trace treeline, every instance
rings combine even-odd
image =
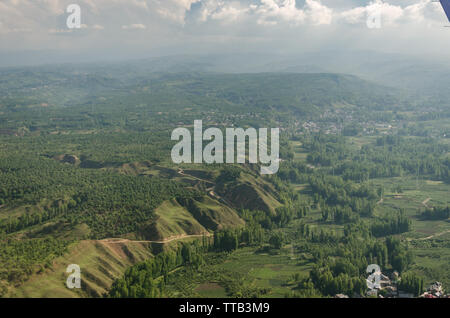
[[[64,202],[63,200],[59,200],[48,206],[45,206],[37,211],[33,212],[32,213],[28,211],[22,215],[16,218],[9,217],[1,221],[0,222],[0,230],[2,230],[8,234],[20,231],[27,228],[31,226],[42,224],[59,216],[63,215],[67,213],[68,209],[73,207],[73,200],[70,202]]]
[[[357,223],[360,219],[359,215],[353,212],[353,211],[350,207],[346,207],[336,206],[332,207],[325,205],[321,208],[322,220],[324,222],[332,220],[335,224]]]
[[[0,234],[0,281],[4,280],[11,284],[20,284],[27,280],[32,274],[43,270],[51,265],[51,261],[55,258],[62,255],[67,251],[67,247],[70,242],[64,240],[52,238],[38,239],[16,239],[6,238],[5,234]]]
[[[318,202],[322,201],[329,205],[338,205],[351,207],[353,211],[357,212],[363,215],[371,215],[369,208],[375,206],[378,195],[374,189],[365,184],[358,184],[348,181],[343,180],[341,177],[322,175],[313,175],[309,177],[309,184],[314,194],[315,201]]]
[[[396,270],[401,273],[405,271],[412,262],[412,255],[405,244],[398,239],[389,236],[384,240],[377,240],[370,238],[363,239],[359,234],[355,235],[355,231],[346,231],[344,236],[333,233],[325,233],[321,230],[303,229],[303,236],[307,236],[307,241],[296,243],[296,250],[299,252],[312,254],[315,265],[307,277],[298,283],[298,287],[295,294],[301,297],[316,296],[320,295],[327,296],[333,296],[340,293],[345,294],[351,297],[355,295],[364,295],[367,289],[366,280],[368,275],[366,271],[368,264],[379,264],[385,272]],[[326,238],[324,241],[316,239],[319,237]]]
[[[250,245],[248,246],[260,245],[266,241],[266,233],[260,225],[250,225],[252,226],[247,226],[241,229],[228,229],[214,232],[214,237],[213,246],[214,250],[219,251],[224,251],[229,252],[238,249],[241,244]]]
[[[408,218],[403,210],[402,210],[396,214],[398,215],[393,215],[387,216],[383,218],[377,219],[372,222],[370,226],[371,233],[376,237],[380,237],[390,235],[399,234],[411,231],[411,220]]]
[[[284,181],[289,181],[293,183],[306,183],[308,180],[308,174],[312,174],[314,170],[306,164],[299,162],[287,162],[282,164],[277,174],[278,178]]]
[[[268,242],[273,248],[277,249],[281,248],[284,238],[276,229],[283,228],[293,220],[305,217],[310,210],[308,203],[297,200],[287,206],[283,206],[276,209],[275,213],[268,211],[261,211],[259,210],[253,211],[245,209],[238,212],[240,216],[246,223],[246,226],[242,228],[220,230],[214,232],[214,244],[213,246],[216,251],[231,251],[236,250],[240,245],[251,246],[260,246]]]
[[[183,244],[174,251],[166,251],[158,254],[154,257],[144,262],[135,265],[127,269],[122,278],[116,280],[112,285],[106,297],[117,298],[151,298],[164,297],[165,293],[165,284],[167,283],[170,272],[179,267],[187,265],[195,268],[204,264],[204,254],[208,249],[208,243],[205,238],[201,243],[197,240],[192,243]]]
[[[349,151],[346,145],[345,138],[341,136],[333,135],[327,135],[319,133],[311,136],[306,137],[303,141],[303,146],[308,152],[307,158],[307,162],[314,165],[327,166],[332,166],[334,163],[342,161],[348,158]]]
[[[351,258],[351,263],[358,265],[361,270],[370,263],[378,264],[383,267],[391,266],[395,269],[400,272],[404,271],[412,262],[412,255],[408,250],[407,246],[401,243],[400,239],[396,239],[388,235],[384,241],[377,240],[372,236],[370,227],[362,222],[356,224],[349,224],[344,226],[344,236],[333,231],[314,228],[307,224],[301,223],[297,230],[295,240],[302,239],[308,242],[320,245],[326,244],[329,246],[336,246],[337,254],[330,252],[331,255],[349,258]],[[321,250],[319,249],[311,251],[316,261],[326,258],[326,247]]]
[[[311,175],[308,180],[311,188],[316,205],[321,211],[323,221],[331,221],[338,224],[355,223],[359,221],[360,216],[369,217],[373,215],[375,208],[377,199],[380,195],[374,189],[365,184],[357,184],[350,181],[344,181],[341,177],[322,175]]]
[[[320,291],[321,294],[328,296],[339,294],[344,294],[352,296],[355,294],[358,295],[364,295],[367,288],[367,284],[364,278],[359,275],[358,269],[351,264],[341,260],[333,264],[324,265],[324,264],[316,266],[311,270],[310,275],[311,282],[313,283],[315,288]],[[347,272],[354,272],[349,275]]]
[[[301,138],[304,148],[308,150],[307,163],[322,167],[328,167],[329,172],[341,176],[346,180],[351,180],[360,182],[375,178],[398,177],[408,174],[416,176],[421,175],[428,176],[433,179],[450,182],[450,161],[445,155],[450,149],[448,145],[440,143],[432,138],[422,138],[418,137],[413,139],[390,135],[378,137],[374,143],[363,145],[360,150],[352,150],[346,143],[344,137],[324,135],[320,133],[309,136],[305,136]],[[294,172],[289,171],[291,181],[297,179]]]
[[[398,290],[401,291],[410,293],[417,297],[418,296],[419,296],[423,293],[424,289],[424,282],[423,278],[413,273],[406,273],[406,274],[402,276],[400,281],[398,284]]]
[[[449,218],[450,216],[450,207],[446,206],[448,207],[434,207],[430,209],[427,209],[419,214],[419,217],[424,220],[445,220]]]

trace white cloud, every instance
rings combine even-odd
[[[231,5],[227,5],[214,12],[210,15],[213,20],[220,20],[228,22],[233,22],[237,20],[241,17],[245,15],[249,10],[249,8],[242,8],[235,6]]]
[[[303,25],[325,25],[345,23],[346,24],[365,24],[367,17],[380,10],[384,26],[389,26],[408,23],[419,23],[432,18],[431,14],[426,14],[441,6],[438,3],[433,5],[431,0],[416,0],[419,2],[403,6],[380,0],[374,0],[365,5],[346,10],[331,7],[324,4],[319,0],[305,0],[304,6],[300,8],[299,1],[295,0],[261,0],[245,5],[246,1],[201,0],[202,7],[199,22],[205,22],[209,20],[216,20],[233,22],[244,16],[260,25],[272,25],[287,24],[296,26]],[[201,1],[191,1],[192,3]]]
[[[203,1],[201,0],[151,0],[152,8],[158,12],[160,16],[178,24],[183,25],[185,24],[185,20],[186,14],[190,9],[193,4],[198,3]]]
[[[142,10],[142,9],[147,10],[149,9],[148,4],[146,0],[78,0],[82,6],[84,4],[90,7],[88,8],[96,13],[101,12],[106,6],[113,7],[130,7]]]
[[[442,9],[439,4],[432,4],[431,0],[416,0],[417,2],[402,6],[393,1],[372,0],[368,4],[345,10],[323,4],[321,0],[306,0],[302,7],[299,0],[148,0],[77,0],[82,9],[82,19],[84,24],[93,25],[92,29],[103,29],[105,24],[112,25],[116,20],[118,25],[129,26],[132,20],[139,20],[148,25],[149,23],[171,24],[182,26],[186,25],[186,17],[195,3],[200,6],[197,22],[202,23],[209,21],[216,21],[222,23],[254,23],[262,28],[266,26],[287,24],[293,26],[308,25],[353,24],[363,24],[370,13],[381,8],[383,24],[387,26],[400,24],[428,22],[442,18]],[[74,0],[1,0],[0,5],[0,33],[24,30],[45,30],[62,28],[62,25],[55,25],[56,17],[63,17],[67,14],[64,9]]]
[[[349,10],[338,13],[338,19],[346,23],[355,24],[364,23],[368,16],[380,10],[382,23],[385,26],[391,26],[405,24],[418,24],[423,22],[426,20],[433,21],[436,17],[435,10],[437,6],[442,11],[439,3],[434,3],[430,0],[420,0],[419,2],[403,7],[400,5],[396,5],[380,0],[374,0],[367,5],[354,8]]]
[[[147,27],[143,24],[132,24],[128,25],[123,25],[122,28],[124,30],[145,30],[146,28]]]
[[[305,10],[306,14],[307,15],[310,22],[314,25],[331,24],[333,16],[333,10],[324,5],[319,1],[310,0],[306,0]]]
[[[288,22],[296,25],[304,23],[306,19],[306,15],[304,10],[297,8],[296,4],[296,0],[261,0],[261,5],[257,6],[255,10],[256,15],[258,16],[257,23],[264,25],[275,25],[281,22]]]
[[[200,13],[198,19],[199,22],[205,22],[209,20],[213,20],[223,22],[233,22],[245,16],[252,9],[248,6],[243,5],[238,1],[233,1],[211,0],[201,0],[201,6]]]
[[[294,0],[0,0],[0,40],[3,48],[51,48],[60,47],[67,48],[76,47],[88,49],[93,46],[114,47],[117,43],[129,42],[136,46],[144,45],[140,36],[152,39],[151,47],[168,47],[193,43],[231,43],[245,37],[248,43],[266,43],[272,40],[293,42],[297,41],[322,41],[313,32],[322,33],[324,39],[331,34],[340,34],[341,30],[349,31],[349,37],[356,37],[360,43],[367,33],[366,19],[369,14],[380,7],[383,31],[378,32],[387,38],[401,39],[399,33],[391,32],[390,28],[401,30],[406,34],[414,27],[425,34],[430,25],[440,27],[447,22],[439,3],[433,3],[429,0]],[[78,3],[81,7],[81,18],[84,30],[68,32],[65,25],[68,14],[64,11],[69,3]],[[131,36],[119,30],[137,31],[141,35]],[[80,35],[67,37],[61,36],[55,42],[55,37],[48,34],[71,35]]]
[[[105,28],[104,26],[96,24],[95,23],[92,27],[92,29],[97,30],[104,30]]]
[[[421,2],[407,6],[404,10],[404,13],[407,18],[412,22],[421,22],[425,20],[425,15],[430,3],[431,3],[431,0],[422,0]]]
[[[51,34],[59,34],[57,35],[64,34],[68,34],[74,32],[74,29],[64,29],[52,28],[48,30],[48,33]]]
[[[234,21],[236,20],[242,15],[243,11],[231,6],[229,6],[224,8],[218,12],[213,13],[211,17],[212,17],[213,20],[219,20]]]
[[[202,10],[199,21],[205,22],[210,19],[231,22],[235,21],[242,17],[248,17],[252,18],[260,25],[277,25],[282,23],[286,23],[292,25],[310,24],[314,25],[329,24],[332,22],[333,10],[324,5],[318,0],[306,0],[304,8],[299,8],[296,0],[260,0],[260,4],[250,4],[246,6],[237,1],[203,0],[202,5]]]
[[[51,13],[55,15],[63,14],[65,10],[65,5],[64,7],[63,1],[57,0],[36,0],[34,1],[36,5],[47,10]],[[14,3],[21,3],[26,2],[26,1],[20,0],[13,1],[15,0],[11,1]],[[34,2],[32,1],[28,1],[29,2]]]
[[[333,10],[322,4],[320,0],[306,0],[305,4],[301,9],[296,0],[260,0],[258,4],[253,3],[246,6],[237,1],[204,0],[202,3],[202,10],[199,21],[205,22],[210,19],[224,21],[233,22],[243,17],[247,17],[254,20],[258,25],[276,25],[286,23],[292,25],[312,24],[313,25],[330,24],[333,17]]]
[[[383,24],[390,24],[401,17],[403,14],[403,9],[399,6],[389,4],[378,0],[370,2],[367,6],[361,7],[357,7],[350,10],[346,11],[340,13],[340,17],[346,22],[352,24],[357,24],[364,23],[367,19],[368,16],[371,16],[378,12],[380,12],[382,18]]]

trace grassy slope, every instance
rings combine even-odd
[[[155,213],[158,217],[156,224],[154,224],[148,229],[150,230],[147,236],[148,239],[157,240],[161,240],[180,235],[198,235],[207,232],[207,230],[183,207],[174,199],[163,202],[155,211]]]
[[[124,241],[120,243],[114,243],[102,241],[83,240],[83,238],[89,236],[90,229],[84,224],[72,227],[65,223],[57,221],[33,227],[25,234],[34,237],[44,237],[49,234],[62,239],[69,239],[82,240],[72,245],[67,254],[54,260],[51,268],[47,269],[42,273],[33,275],[30,279],[19,286],[10,289],[6,297],[83,297],[90,296],[99,297],[109,288],[114,279],[122,275],[127,268],[137,262],[147,259],[152,256],[152,244],[156,254],[163,247],[159,244]],[[144,239],[155,241],[165,240],[186,235],[198,235],[220,227],[228,227],[241,226],[245,223],[237,214],[235,210],[221,203],[217,199],[205,195],[202,201],[194,201],[197,214],[182,206],[174,199],[163,202],[155,211],[158,217],[157,221],[148,228],[150,235]],[[159,167],[155,169],[149,169],[150,163],[135,163],[130,165],[124,165],[121,172],[134,175],[145,175],[147,171],[168,174],[172,177],[190,178],[189,175],[180,176],[175,170]],[[79,264],[82,271],[82,290],[70,290],[66,288],[65,283],[68,275],[65,271],[69,264]],[[25,213],[25,208],[21,207],[16,210],[18,215]],[[130,239],[134,239],[136,234],[130,233]],[[190,238],[183,238],[183,240],[190,240]],[[198,182],[194,177],[193,181]],[[29,207],[33,209],[37,207]]]
[[[227,200],[237,208],[240,208],[252,210],[258,210],[269,211],[274,213],[276,208],[280,207],[281,203],[275,198],[275,192],[276,192],[270,184],[260,178],[257,179],[249,174],[243,174],[238,181],[226,187],[221,193]]]
[[[47,270],[43,273],[34,275],[25,283],[9,293],[7,297],[43,297],[47,298],[57,297],[70,298],[88,296],[92,296],[99,297],[110,287],[114,279],[122,275],[126,268],[136,263],[152,256],[150,243],[119,243],[117,244],[98,241],[82,241],[71,246],[69,253],[54,260],[52,268]],[[81,267],[82,286],[82,290],[70,290],[64,285],[68,276],[66,269],[69,264],[77,264]]]
[[[220,203],[216,200],[209,197],[204,197],[204,200],[201,202],[195,202],[196,206],[204,213],[206,214],[207,218],[217,225],[216,229],[217,228],[223,228],[240,226],[244,225],[244,222],[237,214],[233,209],[225,205]]]

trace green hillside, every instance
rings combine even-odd
[[[51,267],[40,273],[32,276],[23,284],[15,288],[11,288],[5,297],[43,297],[48,298],[61,297],[65,298],[80,297],[99,297],[105,293],[116,278],[121,276],[127,267],[144,260],[152,256],[151,243],[136,243],[132,242],[114,243],[114,241],[81,241],[70,246],[68,253],[53,260]],[[66,269],[69,264],[78,264],[82,270],[82,290],[70,290],[64,285],[67,277]]]

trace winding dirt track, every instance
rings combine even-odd
[[[436,237],[441,236],[445,234],[450,232],[450,230],[448,230],[443,232],[437,233],[435,234],[424,238],[416,239],[419,240],[428,240]]]
[[[446,231],[434,234],[430,236],[422,238],[413,239],[409,238],[408,241],[421,241],[433,239],[433,238],[441,236],[447,233],[450,233],[450,230],[448,230]]]
[[[168,238],[164,240],[155,241],[145,240],[132,240],[116,238],[111,238],[107,239],[99,240],[99,242],[109,244],[113,244],[136,243],[149,243],[164,244],[183,239],[190,238],[199,238],[204,236],[209,237],[212,235],[208,232],[202,234],[192,235],[181,235]],[[178,174],[195,179],[202,182],[211,183],[211,181],[203,179],[187,174],[185,174],[183,169],[179,168],[177,172]],[[218,200],[223,199],[213,191],[214,187],[206,189],[208,195]]]
[[[195,179],[196,180],[211,184],[212,182],[209,180],[207,180],[200,178],[197,177],[189,174],[184,173],[184,170],[180,168],[179,167],[177,173],[183,176],[184,176]],[[210,188],[206,190],[212,189],[214,188]]]
[[[215,192],[214,191],[214,185],[213,187],[207,188],[205,189],[208,195],[212,198],[218,200],[219,202],[222,201],[228,205],[231,206],[233,205]],[[186,174],[183,169],[179,168],[178,169],[177,173],[183,176],[189,177],[206,183],[212,183],[211,181],[199,178],[192,175]]]
[[[180,240],[188,238],[197,238],[205,236],[208,237],[212,235],[209,233],[203,233],[205,234],[191,235],[180,235],[175,237],[171,237],[167,239],[158,241],[141,240],[139,241],[135,240],[121,239],[115,239],[113,238],[100,240],[100,242],[104,243],[113,244],[134,243],[152,243],[163,244],[178,240]]]

